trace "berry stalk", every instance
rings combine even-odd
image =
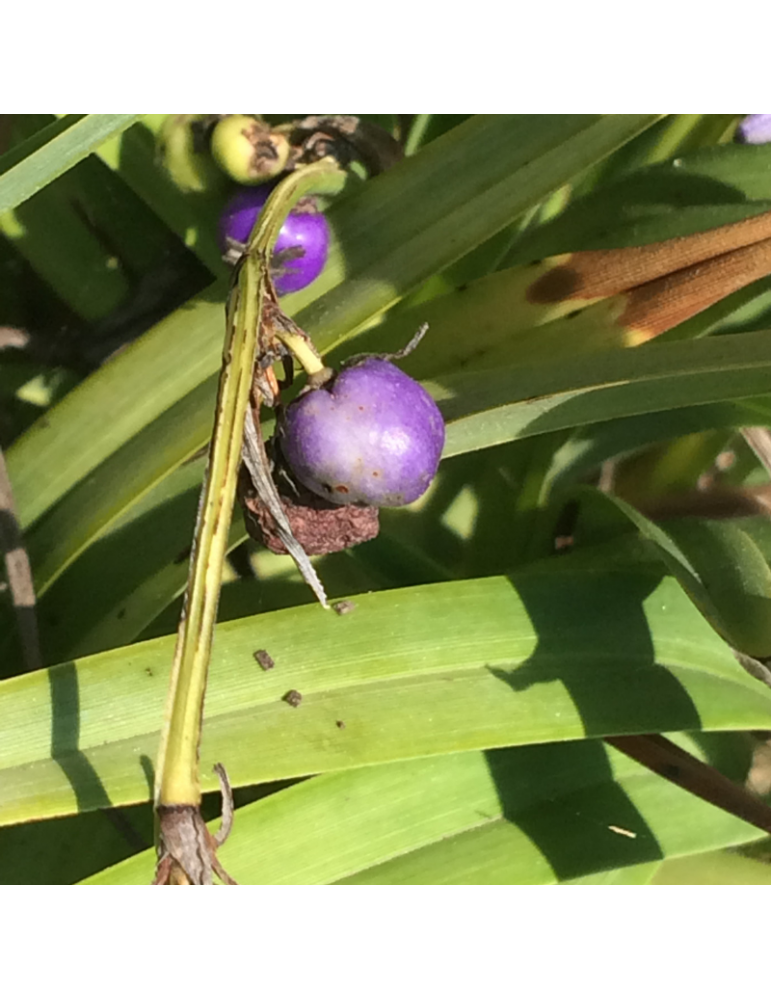
[[[311,189],[333,194],[341,188],[346,176],[330,161],[321,161],[292,174],[274,190],[252,233],[245,258],[237,271],[227,308],[227,327],[213,432],[195,532],[187,587],[180,621],[156,772],[155,806],[158,818],[158,873],[163,884],[198,884],[218,869],[215,841],[208,842],[201,832],[199,763],[200,737],[209,662],[223,566],[243,440],[244,421],[253,381],[253,369],[258,347],[263,308],[273,293],[267,264],[281,225],[292,204]],[[207,844],[211,862],[201,868],[200,851]]]

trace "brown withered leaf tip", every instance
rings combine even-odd
[[[262,649],[254,651],[253,656],[255,660],[265,672],[274,668],[275,664],[274,660],[266,650]]]
[[[309,556],[338,552],[376,537],[379,530],[378,508],[354,505],[341,506],[332,504],[303,488],[299,488],[296,496],[288,496],[286,490],[279,489],[280,498],[295,538]],[[243,510],[245,526],[250,536],[274,553],[286,555],[287,551],[281,540],[273,517],[257,495],[247,472],[242,469],[239,484],[238,494]]]
[[[299,691],[292,689],[285,694],[282,699],[284,701],[289,705],[294,708],[298,707],[302,701],[302,696]]]

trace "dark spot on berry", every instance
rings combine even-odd
[[[273,669],[275,663],[273,659],[267,651],[263,649],[254,650],[253,656],[255,660],[264,671]]]
[[[359,405],[358,408],[359,411],[362,412],[366,409],[365,408],[363,405]]]
[[[342,484],[338,484],[340,485],[335,486],[333,491],[338,493],[345,494],[349,494],[349,488]]]
[[[376,470],[373,470],[372,472],[372,476],[376,478],[380,476],[380,472]]]
[[[282,699],[284,701],[289,705],[294,708],[298,707],[302,701],[302,696],[299,691],[292,689],[285,694]]]

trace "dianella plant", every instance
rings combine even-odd
[[[761,115],[25,115],[0,117],[0,530],[5,572],[0,593],[0,882],[112,884],[689,883],[771,881],[771,278],[771,116]]]

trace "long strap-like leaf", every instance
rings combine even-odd
[[[0,214],[20,204],[54,180],[92,152],[105,141],[129,127],[140,115],[88,115],[61,131],[60,123],[55,123],[44,137],[52,136],[45,144],[35,149],[21,161],[9,167],[0,177]],[[30,142],[30,150],[37,145],[34,138]],[[8,158],[15,161],[12,150]]]

